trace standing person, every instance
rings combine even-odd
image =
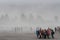
[[[50,39],[51,32],[50,28],[48,28],[46,34],[47,32],[47,38]]]
[[[36,33],[38,39],[40,33],[39,32],[39,28],[36,28]]]
[[[53,39],[54,37],[54,33],[55,33],[51,28],[51,35]]]
[[[56,33],[57,29],[55,26],[55,31]]]
[[[60,32],[60,26],[59,28],[59,34]]]
[[[39,34],[39,39],[42,38],[42,35],[41,33],[42,31],[40,27]]]
[[[44,39],[46,39],[46,28],[43,33]]]

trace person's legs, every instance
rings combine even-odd
[[[44,35],[44,39],[46,39],[46,35]]]
[[[37,37],[38,39],[38,35],[37,33]]]
[[[41,34],[40,37],[41,39]]]
[[[48,40],[49,39],[49,35],[47,35]]]
[[[36,31],[36,35],[38,39],[38,31]]]
[[[54,38],[54,35],[52,33],[52,38]]]
[[[40,32],[40,37],[38,38],[42,38],[42,34]]]

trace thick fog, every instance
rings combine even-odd
[[[30,31],[34,31],[36,28],[37,27],[46,28],[51,27],[49,28],[53,28],[57,26],[60,26],[60,0],[0,0],[0,4],[1,2],[0,7],[0,30],[3,31],[15,31],[16,28],[17,30],[18,31],[23,30],[24,31],[28,31],[26,30]]]

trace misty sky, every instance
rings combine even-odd
[[[19,13],[21,13],[21,10],[23,13],[26,13],[26,15],[29,15],[27,13],[32,13],[33,15],[36,15],[36,14],[39,15],[43,17],[43,19],[45,19],[45,20],[54,20],[54,16],[59,16],[60,19],[60,11],[59,10],[60,10],[60,0],[0,0],[0,14],[5,14],[5,13],[8,13],[11,17],[15,15],[18,14],[17,16],[19,15],[20,16],[20,14]],[[9,5],[7,6],[7,4]],[[17,6],[16,6],[17,5]],[[23,10],[23,11],[22,10]],[[12,15],[12,16],[11,15]]]
[[[57,25],[55,22],[54,16],[58,16],[60,22],[60,0],[0,0],[0,25],[2,25],[2,24],[9,24],[8,26],[10,25],[10,26],[14,24],[14,27],[15,25],[22,24],[22,22],[20,20],[21,13],[24,13],[25,15],[26,16],[29,17],[32,14],[34,16],[34,18],[36,18],[36,20],[34,21],[34,24],[33,21],[31,21],[32,22],[32,24],[28,23],[28,22],[23,23],[23,26],[25,25],[25,26],[27,26],[27,24],[28,24],[28,26],[32,26],[33,25],[33,26],[36,25],[36,26],[41,26],[42,27],[42,26],[46,26],[46,24],[50,25],[49,24],[52,24],[53,25],[54,24],[55,25],[55,24]],[[36,17],[37,17],[37,14],[38,16],[41,16],[40,20],[37,19]],[[44,23],[44,21],[48,21],[48,23]],[[8,16],[5,15],[8,14]],[[8,22],[8,20],[11,20]],[[9,19],[10,17],[11,19]],[[54,21],[53,23],[52,21]],[[60,25],[60,23],[58,25]],[[41,21],[43,21],[41,22]],[[10,25],[10,24],[12,24]],[[5,26],[3,25],[5,27]],[[27,21],[27,20],[26,20]],[[41,20],[41,21],[40,21]],[[39,22],[40,21],[40,22]],[[43,22],[43,23],[42,22]]]
[[[41,3],[39,2],[46,3],[60,3],[60,0],[0,0],[0,3],[16,3],[14,4],[18,3],[16,4],[23,3]]]

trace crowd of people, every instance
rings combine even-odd
[[[43,29],[39,28],[41,29],[37,30],[36,31],[37,38],[41,39],[42,38],[47,39],[45,38],[51,39],[49,38],[54,38],[54,34],[55,34],[54,30],[49,28],[47,29]]]

